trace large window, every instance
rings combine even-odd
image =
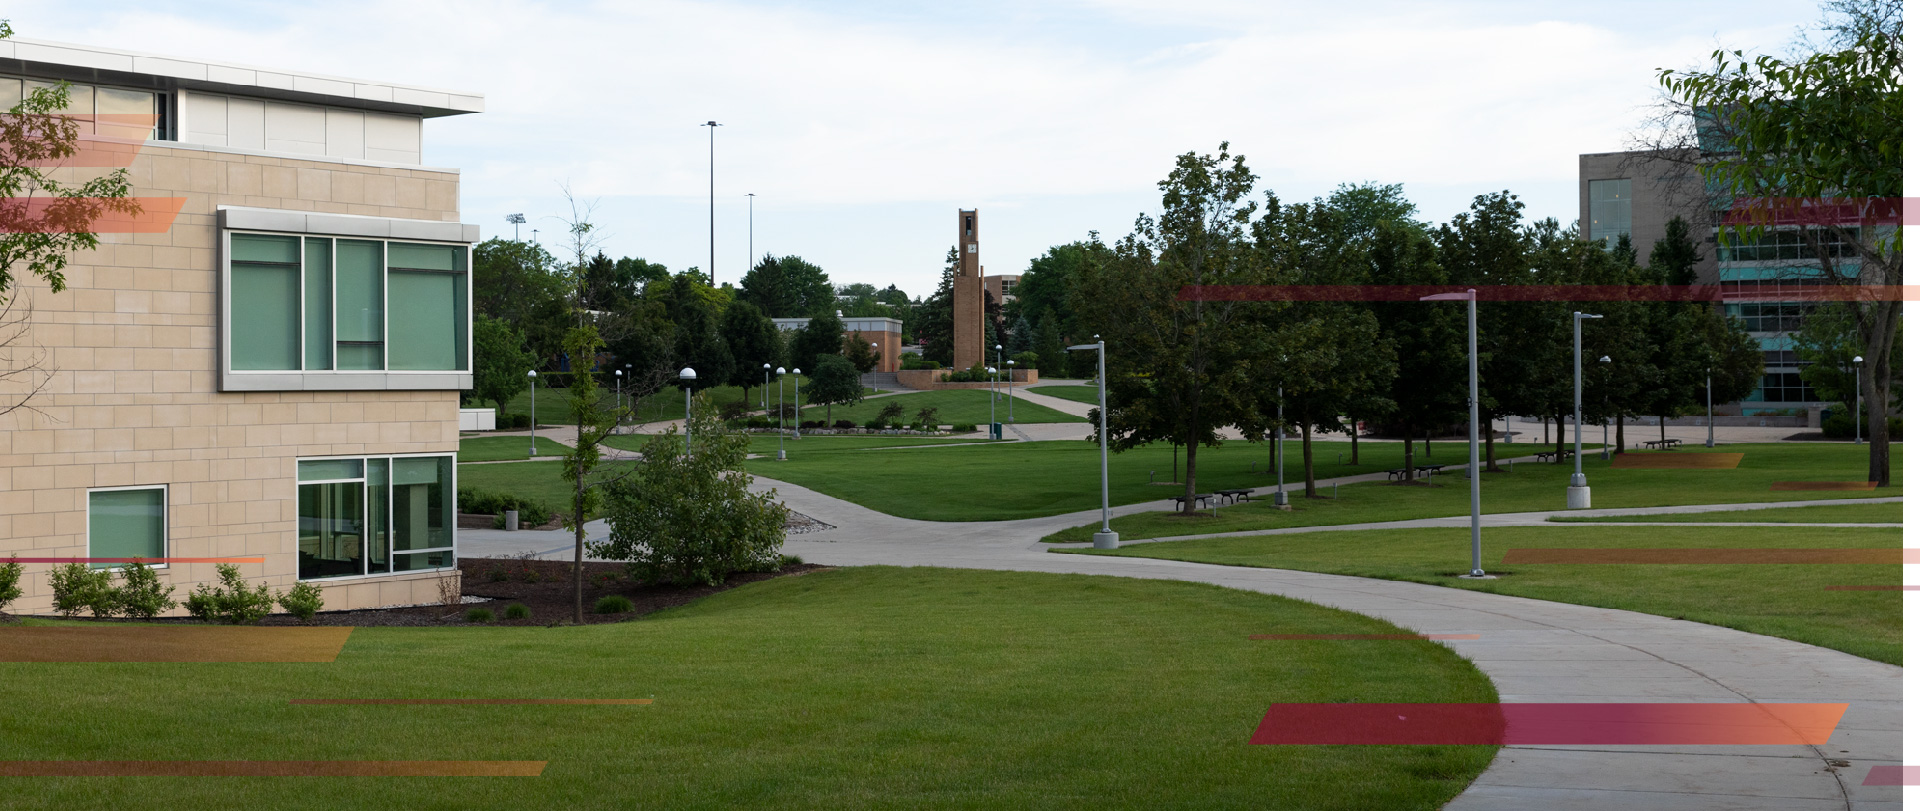
[[[1812,402],[1817,400],[1813,389],[1805,384],[1798,372],[1785,372],[1783,373],[1766,373],[1763,377],[1760,390],[1755,393],[1759,396],[1750,398],[1765,402]]]
[[[133,140],[174,140],[168,117],[168,93],[71,83],[68,88],[68,106],[59,112],[73,118],[82,134]],[[0,112],[10,110],[36,89],[52,86],[53,82],[0,76]]]
[[[167,525],[167,489],[164,485],[139,487],[94,489],[88,492],[88,558],[140,558],[151,560],[166,557]],[[118,567],[124,563],[93,563],[94,568]]]
[[[299,578],[312,579],[367,575],[450,567],[454,562],[454,461],[452,456],[414,456],[305,460],[298,462],[298,536]]]
[[[468,249],[461,245],[237,232],[228,234],[228,369],[233,372],[465,372],[469,367]]]
[[[1630,234],[1631,228],[1631,179],[1589,180],[1589,203],[1591,218],[1588,239],[1605,241],[1608,248],[1615,247],[1620,236]]]
[[[1800,329],[1805,315],[1812,310],[1814,306],[1803,303],[1753,303],[1726,305],[1728,314],[1741,319],[1744,329],[1749,332],[1794,332]]]

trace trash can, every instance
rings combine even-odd
[[[504,510],[503,522],[505,530],[516,531],[520,529],[519,522],[519,511],[515,509]]]
[[[990,439],[994,440],[998,440],[1002,439],[1002,423],[995,422],[990,424]]]

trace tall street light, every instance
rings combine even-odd
[[[1712,394],[1712,368],[1708,366],[1706,382],[1707,404],[1707,421],[1708,433],[1705,447],[1710,448],[1714,447],[1713,412],[1714,402]]]
[[[770,378],[772,367],[770,363],[763,363],[762,411],[767,410],[768,404],[766,396],[766,390],[770,384]]]
[[[615,369],[616,383],[616,416],[622,407],[622,390],[623,370]]]
[[[1575,416],[1575,465],[1567,495],[1567,509],[1590,509],[1590,490],[1582,467],[1583,385],[1582,358],[1582,321],[1589,319],[1599,319],[1605,316],[1575,311],[1574,315],[1573,344]]]
[[[506,221],[514,225],[515,229],[515,242],[519,242],[518,229],[520,225],[527,222],[524,213],[514,213],[506,216]]]
[[[1463,300],[1467,301],[1468,319],[1469,378],[1469,447],[1467,470],[1470,486],[1471,572],[1463,577],[1474,578],[1488,578],[1482,567],[1481,542],[1480,484],[1482,478],[1478,462],[1475,458],[1478,444],[1477,309],[1477,290],[1470,288],[1464,293],[1448,293],[1422,297],[1421,301]],[[1302,430],[1311,430],[1304,425]]]
[[[1855,419],[1855,444],[1861,444],[1862,440],[1860,430],[1862,393],[1860,373],[1860,367],[1864,360],[1863,356],[1855,356],[1853,360],[1856,382]]]
[[[1118,535],[1110,528],[1110,512],[1107,449],[1107,407],[1105,365],[1105,340],[1097,340],[1095,344],[1070,345],[1069,350],[1094,350],[1098,352],[1097,374],[1100,386],[1099,400],[1100,422],[1102,520],[1102,529],[1093,535],[1093,544],[1095,549],[1118,549]]]
[[[1017,360],[1008,364],[1008,370],[1009,378],[1007,382],[1007,394],[1009,401],[1007,411],[1007,425],[1013,424],[1012,411],[1012,405],[1015,399],[1013,394],[1014,386],[1014,369],[1017,368]]]
[[[996,354],[996,364],[1004,369],[1004,356],[1002,350],[1002,345],[996,343],[995,348]],[[998,392],[998,387],[997,372],[990,383],[990,387],[994,393],[993,398],[997,400]]]
[[[800,384],[799,378],[803,373],[797,366],[790,371],[795,377],[794,381],[796,422],[793,431],[793,437],[797,440],[800,438],[799,429],[800,418],[802,414],[800,399],[798,388]]]
[[[685,416],[686,448],[687,454],[691,457],[691,391],[696,379],[696,372],[690,367],[684,367],[679,373],[679,377],[685,388],[686,407]]]
[[[990,377],[989,383],[990,403],[990,432],[989,439],[998,439],[997,408],[997,367],[989,367],[987,370]]]
[[[1291,509],[1284,486],[1284,385],[1276,385],[1276,392],[1276,472],[1276,491],[1273,506],[1280,509]]]
[[[785,385],[784,376],[787,370],[782,366],[775,370],[775,374],[782,377],[781,386],[776,399],[777,422],[776,429],[779,447],[777,460],[782,461],[786,460],[786,454],[784,448],[785,429],[784,420],[784,397]]]
[[[1608,437],[1605,428],[1605,423],[1603,422],[1602,442],[1603,448],[1603,460],[1610,460],[1613,453],[1613,444],[1611,438]],[[1604,354],[1599,360],[1600,363],[1610,365],[1611,361],[1610,356]]]
[[[710,259],[709,263],[710,279],[710,286],[717,286],[717,268],[715,264],[714,211],[715,213],[714,192],[714,134],[720,124],[711,120],[700,126],[709,127],[710,135]]]
[[[531,458],[537,455],[536,449],[535,432],[537,428],[537,396],[535,390],[535,383],[538,373],[534,370],[528,370],[527,375],[529,382],[530,406],[529,451],[529,457]]]

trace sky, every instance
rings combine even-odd
[[[1284,3],[1238,0],[909,3],[692,2],[562,3],[433,0],[242,3],[25,1],[8,3],[17,36],[456,90],[485,95],[486,113],[428,120],[424,162],[462,170],[462,217],[488,236],[514,236],[505,216],[523,212],[549,250],[564,250],[569,189],[611,256],[639,256],[675,269],[715,267],[719,281],[738,281],[755,254],[799,255],[825,268],[836,283],[893,284],[917,297],[932,292],[956,232],[955,210],[979,209],[982,263],[987,274],[1018,273],[1049,247],[1098,234],[1110,242],[1159,209],[1156,187],[1179,154],[1230,145],[1283,201],[1309,200],[1347,182],[1401,183],[1421,218],[1438,223],[1467,208],[1476,194],[1513,190],[1533,218],[1576,219],[1578,154],[1621,150],[1657,95],[1656,69],[1697,67],[1717,47],[1777,52],[1819,13],[1815,0],[1567,3],[1451,2]]]

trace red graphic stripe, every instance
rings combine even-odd
[[[1731,703],[1482,703],[1376,704],[1272,704],[1249,742],[1253,744],[1323,745],[1776,745],[1825,743],[1848,707],[1846,703],[1793,703],[1771,704]]]
[[[44,168],[64,167],[85,168],[122,168],[130,166],[152,134],[158,118],[153,114],[108,114],[14,115],[0,111],[0,127],[17,130],[26,136],[24,144],[16,149],[0,143],[0,159],[11,165]],[[74,153],[63,157],[52,154],[61,119],[74,121],[79,139],[73,143]]]
[[[1871,767],[1863,782],[1863,786],[1903,786],[1920,785],[1920,767],[1883,765]]]
[[[1892,585],[1829,585],[1823,590],[1836,591],[1895,591],[1920,590],[1920,586]]]
[[[1481,636],[1477,634],[1263,634],[1249,636],[1250,640],[1260,641],[1269,640],[1477,640]]]
[[[1920,300],[1920,286],[1886,285],[1763,284],[1733,288],[1711,285],[1492,285],[1470,287],[1462,285],[1189,285],[1182,287],[1177,297],[1181,301],[1288,301],[1409,302],[1436,295],[1461,294],[1472,289],[1480,302],[1594,302],[1599,301],[1768,302]]]
[[[153,761],[0,761],[0,777],[424,777],[469,777],[512,776],[537,777],[543,772],[546,761]]]
[[[0,198],[0,233],[166,233],[179,215],[186,201],[185,197],[140,197],[123,200],[90,197],[70,198],[36,196]]]

